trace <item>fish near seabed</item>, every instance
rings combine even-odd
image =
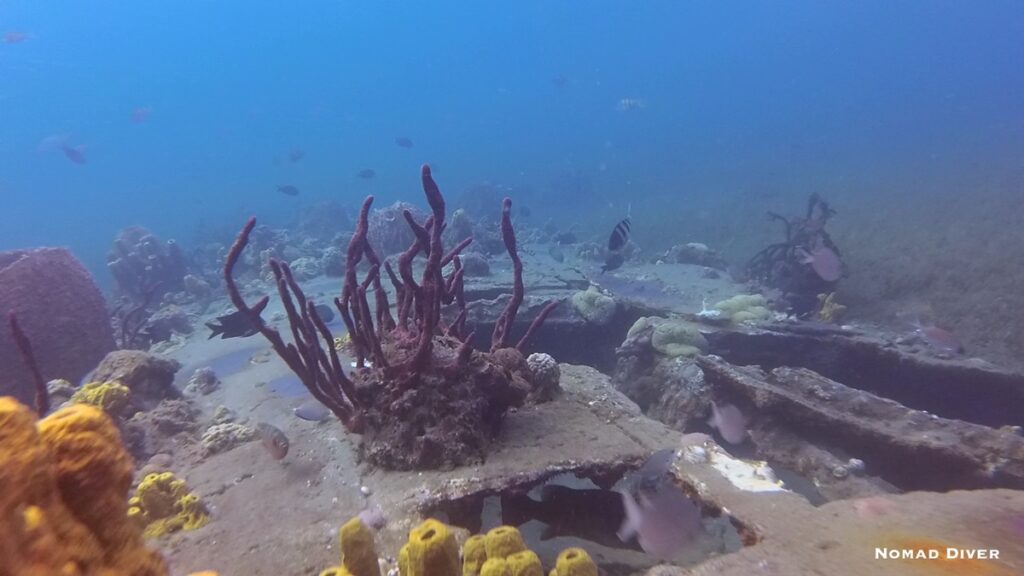
[[[608,246],[608,250],[613,252],[621,250],[625,245],[629,239],[631,228],[631,219],[628,215],[615,226],[609,238]]]
[[[824,246],[819,246],[809,252],[799,248],[800,263],[809,264],[818,276],[823,280],[827,282],[834,282],[840,279],[842,275],[842,264],[837,254],[829,248]]]
[[[940,352],[952,355],[963,354],[965,350],[963,345],[953,333],[947,330],[934,325],[925,325],[918,323],[916,325],[915,334],[923,340],[927,345]]]
[[[271,455],[276,460],[281,460],[287,455],[290,444],[288,439],[280,429],[272,425],[260,422],[256,426],[256,431],[264,447]]]
[[[601,272],[605,272],[617,269],[621,267],[625,260],[625,258],[620,252],[610,252],[606,257],[605,263],[602,265]]]
[[[223,339],[252,336],[258,332],[258,327],[253,324],[245,313],[236,310],[236,311],[216,318],[215,322],[207,322],[206,326],[211,329],[211,333],[208,339],[211,339],[219,335]],[[265,300],[253,307],[253,311],[258,315],[263,311],[269,300]]]
[[[661,559],[670,560],[680,553],[697,535],[701,527],[701,513],[699,507],[678,489],[670,485],[653,492],[640,490],[636,499],[629,491],[620,490],[626,518],[617,534],[622,541],[628,541],[635,536],[642,549],[647,553]]]
[[[736,445],[743,443],[747,434],[746,427],[748,423],[746,418],[743,414],[736,406],[729,404],[718,405],[713,401],[711,402],[712,414],[707,424],[718,430],[722,438],[731,444]]]

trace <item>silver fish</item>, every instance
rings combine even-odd
[[[730,404],[717,405],[713,400],[711,403],[712,410],[712,414],[708,424],[718,430],[722,437],[724,439],[731,444],[740,444],[745,440],[747,432],[746,429],[748,423],[747,419],[738,408]]]
[[[635,537],[645,552],[661,559],[672,559],[695,538],[701,526],[701,514],[698,506],[674,486],[668,486],[653,492],[640,490],[637,500],[629,491],[620,491],[623,501],[626,517],[618,533],[620,539],[627,541]]]

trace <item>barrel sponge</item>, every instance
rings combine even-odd
[[[527,549],[520,532],[516,528],[509,526],[499,526],[490,530],[485,537],[486,558],[490,559],[499,558],[505,558],[511,554],[522,551]]]
[[[550,576],[598,576],[598,570],[596,565],[584,549],[573,547],[565,550],[557,556],[556,567],[551,571]]]
[[[505,559],[510,570],[511,576],[544,576],[543,568],[539,558],[536,553],[527,549],[510,555]]]
[[[485,543],[485,536],[477,534],[472,536],[467,539],[463,546],[463,576],[478,576],[484,563],[487,559]]]
[[[129,388],[115,381],[107,382],[89,382],[77,390],[70,398],[70,402],[76,404],[87,404],[101,408],[108,414],[115,417],[125,416],[126,411],[130,406],[130,392]]]
[[[407,543],[403,548],[399,558],[400,572],[402,576],[457,576],[459,572],[459,549],[453,534],[446,525],[434,519],[428,519],[412,530]]]
[[[344,524],[339,531],[342,565],[352,574],[360,576],[380,576],[379,564],[374,544],[374,537],[372,532],[358,517],[354,517]]]
[[[99,409],[84,405],[74,405],[60,410],[37,423],[33,412],[9,398],[0,398],[0,480],[0,553],[7,573],[28,576],[62,574],[117,576],[165,576],[167,571],[161,557],[143,546],[140,532],[127,518],[127,487],[131,481],[131,462],[120,441],[120,435],[110,419]]]

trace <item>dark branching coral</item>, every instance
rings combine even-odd
[[[808,254],[820,249],[830,250],[837,259],[841,257],[840,251],[824,228],[835,212],[828,203],[813,193],[809,198],[806,213],[803,218],[788,218],[773,212],[767,213],[770,219],[782,222],[785,228],[785,240],[768,246],[759,252],[747,263],[746,269],[748,277],[783,291],[796,314],[803,315],[811,312],[817,307],[817,295],[833,291],[836,282],[824,279],[805,263]]]
[[[518,350],[557,304],[549,302],[514,347],[510,345],[510,331],[524,295],[522,267],[511,222],[511,200],[504,199],[501,230],[506,249],[513,262],[515,275],[512,297],[495,326],[490,353],[473,350],[470,344],[472,334],[465,334],[465,300],[463,294],[463,270],[459,255],[473,239],[465,239],[446,252],[441,238],[445,227],[445,202],[427,166],[422,167],[422,184],[431,213],[421,225],[407,209],[402,214],[415,239],[397,259],[397,274],[390,262],[383,262],[368,241],[368,217],[373,197],[365,199],[347,251],[347,264],[342,294],[334,301],[350,335],[356,368],[347,375],[333,345],[333,336],[283,262],[270,262],[289,321],[292,337],[290,344],[258,316],[267,296],[251,308],[242,297],[231,275],[256,223],[252,218],[239,235],[225,263],[225,279],[233,305],[248,315],[275,350],[319,401],[329,408],[350,432],[362,434],[361,454],[371,462],[387,468],[416,469],[454,466],[481,460],[507,409],[521,403],[531,387],[529,368]],[[397,305],[394,317],[381,278],[382,267],[393,287]],[[418,281],[413,272],[413,262],[422,252],[426,261]],[[454,307],[454,318],[447,322],[441,317],[443,306]],[[357,270],[364,259],[369,268],[360,281]],[[372,311],[367,297],[371,291],[375,300]]]

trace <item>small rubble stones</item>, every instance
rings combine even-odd
[[[207,395],[217,390],[220,386],[220,382],[215,373],[210,367],[204,367],[196,370],[190,378],[188,385],[185,390],[191,394],[197,394]]]
[[[211,425],[204,433],[201,439],[201,444],[204,457],[229,450],[243,443],[254,440],[256,436],[255,430],[246,426],[235,423],[226,423]]]

